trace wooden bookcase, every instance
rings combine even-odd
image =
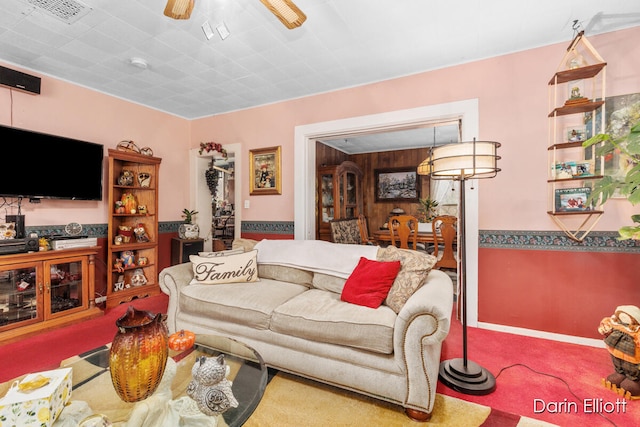
[[[159,294],[158,275],[158,180],[161,158],[110,149],[109,154],[108,181],[108,214],[107,293],[106,308],[116,306],[134,299]],[[136,202],[128,206],[117,206],[117,202],[121,202],[125,194],[132,194]],[[140,271],[146,280],[144,284],[135,281],[135,277],[140,277]],[[133,179],[124,180],[125,171],[129,172]],[[144,235],[135,234],[135,229],[144,229]],[[131,259],[131,264],[120,261],[124,259]],[[138,178],[148,176],[148,182]]]

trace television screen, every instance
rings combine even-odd
[[[0,196],[10,197],[71,199],[76,200],[102,200],[103,161],[104,155],[103,145],[69,138],[24,130],[0,125],[0,145],[3,152],[3,160],[0,166]]]

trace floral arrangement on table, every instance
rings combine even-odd
[[[215,152],[213,153],[218,153],[220,154],[222,158],[227,158],[227,151],[223,148],[221,144],[213,142],[201,142],[200,145],[199,153],[201,156],[204,152],[208,153]]]

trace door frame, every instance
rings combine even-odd
[[[477,98],[408,109],[295,126],[294,134],[294,238],[298,240],[315,240],[316,216],[316,143],[318,139],[334,138],[356,133],[377,131],[384,132],[429,124],[435,121],[461,119],[461,141],[469,141],[478,136],[479,130],[479,102]],[[469,326],[477,326],[478,318],[478,242],[479,238],[478,215],[478,191],[466,191],[466,251],[467,291],[467,317]],[[475,180],[468,180],[466,189],[477,188]]]

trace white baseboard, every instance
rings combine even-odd
[[[532,337],[547,339],[555,341],[564,342],[582,345],[600,348],[605,348],[604,340],[596,339],[560,334],[522,328],[481,322],[478,322],[478,327],[484,329]]]

